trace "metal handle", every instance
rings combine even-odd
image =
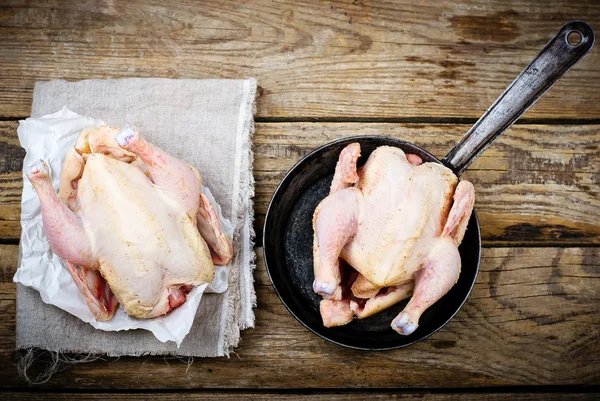
[[[561,28],[557,34],[542,50],[538,55],[521,73],[448,154],[442,161],[448,167],[459,175],[502,133],[507,129],[539,99],[574,65],[592,48],[594,41],[594,33],[590,26],[582,21],[570,21]],[[572,43],[578,34],[580,38],[579,43]],[[575,36],[570,38],[571,33]]]

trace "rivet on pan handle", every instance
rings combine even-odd
[[[459,175],[502,133],[507,129],[554,85],[558,80],[592,48],[594,41],[594,33],[590,26],[584,22],[575,20],[564,25],[555,36],[523,71],[446,156],[442,161],[447,166]]]

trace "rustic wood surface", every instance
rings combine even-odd
[[[582,401],[596,400],[597,394],[573,393],[568,394],[560,393],[516,394],[511,393],[469,394],[462,393],[444,394],[420,393],[383,393],[379,392],[357,393],[326,393],[318,394],[302,394],[303,398],[310,401],[371,401],[396,400],[449,401],[458,399],[464,401],[503,401],[507,399],[514,401],[557,401],[567,399]],[[140,401],[152,400],[165,401],[180,401],[197,400],[216,401],[236,399],[247,401],[268,401],[277,400],[286,401],[299,399],[300,394],[263,393],[259,394],[245,392],[241,393],[219,393],[215,394],[199,393],[180,393],[176,394],[160,393],[147,393],[133,394],[129,393],[113,394],[59,393],[44,395],[44,399],[48,401],[71,400],[75,397],[78,399],[110,401],[119,401],[123,400]],[[6,400],[18,401],[32,399],[40,396],[40,393],[6,393]]]
[[[472,181],[477,189],[476,207],[480,218],[483,240],[486,245],[600,245],[600,177],[598,173],[600,162],[600,125],[517,125],[504,135],[469,168],[464,177]],[[289,168],[300,158],[315,148],[333,140],[354,135],[382,135],[395,137],[421,145],[439,157],[444,156],[467,129],[468,125],[372,123],[257,123],[254,140],[256,192],[255,204],[256,214],[255,227],[260,240],[266,210],[272,193]],[[17,122],[0,122],[0,238],[10,241],[17,241],[20,235],[20,196],[22,189],[22,160],[25,151],[18,145],[16,134]]]
[[[480,276],[466,305],[444,329],[408,349],[374,353],[352,351],[327,343],[304,329],[284,308],[269,283],[261,256],[260,237],[268,200],[287,170],[303,155],[332,140],[353,135],[384,135],[409,140],[442,157],[568,19],[583,19],[599,30],[600,1],[491,0],[445,1],[390,0],[304,1],[279,0],[205,1],[83,1],[53,0],[42,2],[7,0],[0,2],[0,362],[0,399],[27,399],[248,399],[377,400],[384,399],[453,400],[526,400],[597,399],[600,380],[600,54],[596,48],[475,163],[464,176],[475,184],[484,245]],[[29,116],[34,83],[38,80],[139,77],[200,78],[240,78],[257,77],[260,91],[255,138],[256,224],[258,246],[256,329],[243,331],[241,345],[230,359],[197,359],[188,367],[187,362],[163,357],[107,359],[69,367],[42,385],[33,388],[17,375],[15,344],[15,284],[11,282],[17,265],[23,152],[16,137],[17,119]]]
[[[145,1],[53,1],[42,4],[20,0],[5,0],[0,11],[0,55],[0,117],[20,117],[29,115],[34,81],[56,78],[72,80],[121,77],[224,78],[256,77],[263,91],[258,104],[260,117],[288,117],[387,118],[391,117],[478,118],[568,19],[583,19],[593,25],[600,23],[600,3],[595,0],[570,1],[524,0],[424,1],[410,0],[386,1],[381,0],[309,1],[286,0],[149,2]],[[527,118],[600,119],[600,53],[593,51],[527,114]]]
[[[600,322],[600,272],[598,248],[515,248],[485,248],[477,282],[470,297],[460,312],[445,328],[428,339],[406,349],[374,353],[344,349],[320,339],[301,326],[287,311],[273,292],[258,248],[258,265],[255,276],[258,300],[255,329],[243,332],[241,345],[230,359],[196,359],[189,369],[187,363],[171,358],[106,358],[102,361],[74,366],[40,387],[51,389],[102,389],[157,390],[161,389],[238,388],[415,388],[535,385],[574,385],[580,383],[594,384],[600,382],[600,339],[597,332]],[[4,281],[0,283],[0,300],[4,313],[0,321],[0,357],[6,364],[0,371],[0,382],[9,387],[24,386],[25,382],[17,376],[14,348],[15,312],[15,283]],[[0,251],[6,261],[1,264],[2,278],[10,280],[16,265],[17,245],[2,245]]]

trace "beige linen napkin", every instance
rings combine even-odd
[[[43,302],[36,291],[17,284],[16,349],[38,348],[56,352],[106,354],[110,356],[133,355],[170,355],[204,357],[226,356],[239,342],[240,330],[254,326],[253,307],[256,303],[252,275],[254,266],[252,197],[253,189],[251,136],[253,132],[253,118],[256,83],[255,79],[239,80],[122,79],[118,80],[89,80],[77,82],[56,81],[38,82],[35,86],[31,117],[37,117],[58,111],[64,106],[79,114],[101,119],[112,126],[136,125],[147,139],[196,167],[203,177],[203,184],[210,188],[225,215],[234,225],[234,257],[229,277],[229,289],[221,294],[205,294],[202,299],[192,328],[179,349],[173,342],[161,343],[149,331],[137,330],[114,332],[100,331],[66,312]]]

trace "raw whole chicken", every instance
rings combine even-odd
[[[411,296],[411,300],[391,324],[392,328],[402,335],[410,335],[417,329],[421,314],[449,291],[459,278],[461,263],[458,247],[462,240],[474,205],[474,187],[467,181],[460,182],[452,171],[439,163],[423,162],[419,156],[405,153],[399,148],[382,146],[373,151],[363,167],[357,169],[357,161],[360,156],[360,144],[354,143],[347,146],[340,154],[329,194],[316,208],[313,219],[314,237],[314,291],[323,296],[320,307],[324,325],[329,327],[347,324],[355,317],[361,319],[383,310]],[[354,269],[351,274],[344,274],[340,258]]]
[[[128,314],[137,318],[153,318],[164,314],[185,302],[187,294],[195,287],[213,280],[215,264],[227,264],[232,257],[231,239],[224,234],[220,221],[211,203],[201,192],[201,177],[196,169],[146,141],[135,128],[127,126],[121,130],[104,125],[83,130],[75,146],[67,154],[62,171],[58,197],[52,185],[47,164],[42,159],[30,167],[27,175],[40,199],[44,229],[53,252],[66,261],[66,266],[77,285],[84,295],[88,307],[99,321],[112,319],[119,302]]]

